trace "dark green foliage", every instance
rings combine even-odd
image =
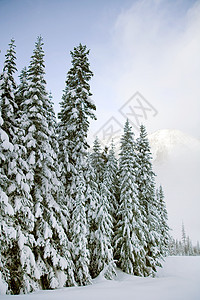
[[[17,70],[15,61],[16,59],[15,54],[16,56],[15,48],[14,39],[12,39],[5,57],[5,61],[4,65],[3,72],[0,76],[1,83],[0,86],[0,100],[2,119],[3,117],[4,122],[2,126],[3,130],[7,133],[9,137],[11,142],[15,134],[15,117],[18,107],[15,101],[14,93],[15,93],[16,88],[16,84],[14,78],[14,74]]]
[[[86,140],[89,127],[89,118],[95,119],[95,116],[93,112],[96,108],[90,98],[91,95],[89,82],[93,75],[90,69],[88,60],[89,50],[84,46],[80,44],[78,47],[75,47],[73,52],[71,52],[72,60],[72,66],[67,74],[66,87],[62,98],[61,107],[61,111],[58,116],[60,120],[58,130],[59,152],[59,161],[62,167],[61,172],[61,180],[64,186],[65,202],[70,214],[70,219],[72,218],[74,222],[69,223],[69,238],[72,243],[72,250],[75,263],[77,267],[75,271],[75,276],[77,283],[83,285],[90,282],[89,268],[89,262],[87,252],[86,233],[85,231],[88,227],[87,220],[82,217],[81,205],[85,206],[85,202],[80,201],[80,195],[85,193],[86,181],[86,160],[88,145]],[[76,212],[76,219],[81,220],[83,223],[79,227],[75,226],[75,212]],[[82,225],[84,229],[81,232],[79,239],[78,240],[79,229]],[[85,249],[83,255],[77,256],[76,253],[81,253]],[[80,184],[82,184],[84,188],[81,192]],[[81,173],[81,183],[79,182],[80,178]],[[76,209],[76,204],[79,207]]]

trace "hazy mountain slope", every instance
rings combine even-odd
[[[165,197],[169,214],[169,222],[175,236],[181,237],[181,224],[183,220],[185,224],[186,232],[190,235],[195,243],[197,239],[200,240],[200,220],[199,216],[200,206],[200,142],[199,140],[184,133],[178,130],[159,130],[149,136],[154,162],[154,169],[157,176],[157,183],[163,185],[165,193]]]
[[[181,152],[187,155],[188,154],[189,156],[190,151],[194,152],[198,152],[198,150],[200,154],[200,140],[199,140],[184,133],[178,130],[174,130],[164,129],[166,130],[161,130],[157,131],[149,136],[149,139],[151,147],[154,160],[157,163],[162,163],[167,161],[170,157],[171,156],[178,154]]]

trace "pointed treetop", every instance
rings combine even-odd
[[[15,47],[16,47],[14,43],[15,43],[15,40],[13,39],[11,39],[11,42],[9,44],[9,50],[8,48],[7,52],[5,56],[6,57],[4,65],[3,71],[6,71],[6,69],[11,76],[15,71],[17,71],[15,60],[16,60],[15,54],[16,56]]]
[[[16,85],[12,77],[13,75],[17,70],[15,60],[16,60],[16,56],[15,47],[16,47],[14,43],[15,43],[15,40],[13,39],[11,39],[11,42],[9,44],[9,48],[5,56],[5,60],[4,65],[3,72],[6,72],[8,75],[9,81],[10,79],[14,87],[16,87]]]
[[[40,76],[45,74],[44,67],[45,67],[44,62],[44,55],[43,44],[44,46],[43,40],[41,36],[38,36],[36,41],[35,44],[35,49],[33,50],[33,54],[31,57],[31,61],[28,70],[29,79],[33,77],[36,79],[33,79],[37,81],[41,79],[39,76]],[[46,83],[44,79],[42,78],[44,85]]]

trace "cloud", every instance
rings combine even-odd
[[[109,70],[106,75],[109,79],[111,89],[115,91],[116,97],[116,105],[118,109],[123,103],[137,91],[141,92],[157,109],[159,112],[158,116],[153,120],[148,120],[147,125],[150,131],[152,131],[162,128],[177,128],[199,137],[200,88],[199,89],[200,67],[200,1],[195,2],[191,2],[185,5],[185,1],[149,1],[138,1],[132,5],[129,9],[120,13],[113,27],[112,34],[112,44],[113,58],[110,59]]]

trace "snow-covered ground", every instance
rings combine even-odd
[[[11,296],[0,296],[0,300],[78,300],[154,300],[200,300],[200,257],[168,257],[163,265],[163,269],[159,268],[156,278],[142,278],[128,275],[118,270],[118,275],[116,279],[112,281],[108,281],[99,276],[97,279],[93,280],[93,285],[82,287],[63,288],[61,289],[50,291],[41,291],[27,295]]]

